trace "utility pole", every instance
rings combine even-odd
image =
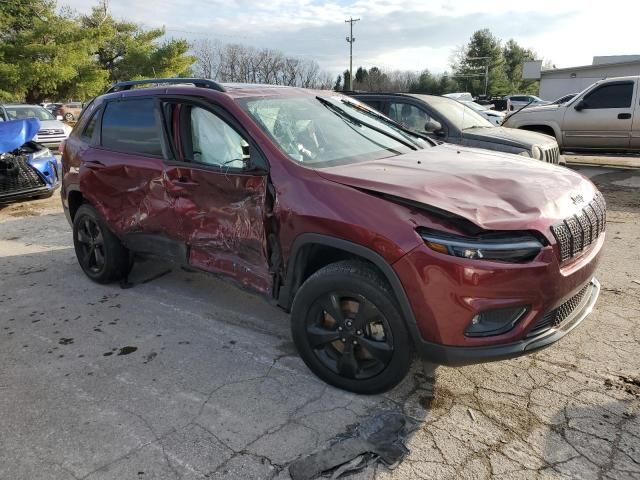
[[[348,90],[352,89],[353,72],[352,69],[353,65],[352,64],[352,52],[353,42],[356,40],[353,36],[353,24],[358,21],[360,21],[360,18],[354,19],[352,17],[344,22],[350,24],[350,35],[346,39],[350,46],[350,55],[349,78],[349,85]]]
[[[486,98],[488,90],[489,70],[489,63],[491,59],[491,57],[485,56],[483,57],[470,57],[466,59],[469,60],[486,60],[486,63],[484,67],[485,72],[484,73],[484,95]]]

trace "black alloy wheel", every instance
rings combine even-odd
[[[328,293],[317,300],[310,310],[306,331],[315,355],[324,366],[333,372],[345,378],[361,380],[369,379],[377,375],[387,367],[393,354],[393,338],[387,321],[374,304],[361,295],[350,292],[334,292]]]
[[[73,239],[76,256],[80,265],[87,276],[98,283],[107,283],[122,280],[126,278],[133,265],[133,257],[129,251],[101,218],[97,212],[91,205],[83,204],[78,209],[73,218]]]
[[[355,259],[336,262],[322,267],[305,280],[296,293],[291,310],[292,337],[300,355],[308,367],[320,378],[334,386],[357,393],[372,394],[387,391],[401,381],[407,374],[413,357],[413,345],[396,299],[387,281],[372,264]]]
[[[95,274],[99,274],[105,267],[105,256],[104,237],[100,226],[96,220],[87,216],[79,224],[76,234],[76,239],[78,243],[79,254],[78,259],[83,269]]]

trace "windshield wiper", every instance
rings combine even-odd
[[[436,141],[427,136],[414,131],[387,117],[374,111],[360,107],[362,106],[346,99],[341,99],[341,102],[354,108],[363,113],[387,124],[392,128],[399,130],[411,141],[418,146],[420,146],[417,142],[413,142],[412,137],[417,137],[420,139],[430,141],[435,146],[439,145]]]
[[[320,96],[316,96],[317,100],[327,107],[333,110],[340,115],[348,118],[352,121],[358,124],[366,127],[396,141],[413,150],[418,150],[418,146],[409,141],[391,134],[383,129],[367,123],[350,114],[332,102]]]
[[[472,129],[481,128],[493,128],[493,126],[485,125],[473,125],[475,126],[471,126],[460,129],[463,131],[467,131]]]
[[[520,109],[513,112],[505,117],[503,121],[503,124],[509,119],[520,112],[528,107],[534,103],[534,100],[531,100],[529,103]]]

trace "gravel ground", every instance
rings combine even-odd
[[[132,289],[92,284],[78,269],[69,231],[57,198],[15,204],[0,211],[0,479],[103,479],[288,478],[287,464],[382,409],[398,408],[419,422],[407,442],[412,453],[394,470],[372,465],[352,478],[405,479],[640,478],[640,249],[640,171],[586,168],[582,170],[600,186],[609,203],[609,220],[605,258],[597,274],[604,288],[593,315],[561,342],[535,355],[504,362],[459,368],[434,367],[417,362],[405,382],[386,395],[358,396],[331,388],[316,379],[297,357],[289,336],[287,316],[267,303],[210,276],[182,271],[157,261],[146,261],[134,267]]]

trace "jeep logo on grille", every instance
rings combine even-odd
[[[570,196],[571,200],[573,201],[574,205],[578,205],[582,203],[584,203],[584,199],[582,195],[578,194],[576,195]]]

